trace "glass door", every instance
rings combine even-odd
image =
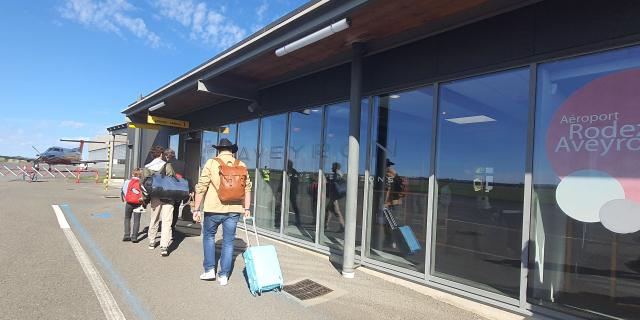
[[[437,225],[435,231],[432,271],[436,276],[514,298],[519,298],[525,163],[526,154],[529,96],[529,69],[518,69],[451,82],[440,85],[437,150],[436,154],[437,204],[435,212]]]
[[[433,88],[429,86],[414,90],[383,95],[376,97],[373,113],[373,124],[371,150],[371,171],[369,192],[368,245],[365,254],[367,258],[420,273],[425,271],[425,253],[428,199],[428,184],[431,167],[431,142],[433,119]]]

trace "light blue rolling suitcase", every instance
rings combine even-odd
[[[409,250],[409,254],[414,254],[419,252],[423,249],[422,248],[411,228],[408,226],[399,226],[398,228]]]
[[[247,248],[243,254],[245,265],[245,269],[251,294],[255,296],[267,291],[276,290],[282,290],[284,283],[283,278],[275,247],[271,245],[260,246],[255,223],[255,219],[252,217],[253,226],[256,240],[256,246],[251,246],[250,244],[246,218],[243,218],[245,232],[247,240]]]
[[[415,235],[410,227],[405,225],[399,227],[390,209],[386,207],[383,208],[383,213],[393,233],[394,232],[398,232],[403,240],[406,247],[409,255],[416,254],[422,250],[421,246]]]

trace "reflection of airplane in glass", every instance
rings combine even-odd
[[[37,157],[34,161],[35,164],[41,163],[45,163],[49,165],[75,165],[93,163],[108,162],[108,160],[100,160],[82,161],[81,158],[83,148],[85,143],[106,143],[99,141],[71,140],[62,139],[59,141],[68,142],[78,142],[81,144],[76,148],[64,148],[55,146],[48,148],[45,152],[41,153],[34,147],[33,147],[38,153]]]

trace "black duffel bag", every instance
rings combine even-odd
[[[145,195],[150,198],[158,198],[162,200],[179,201],[189,197],[189,185],[186,179],[169,176],[156,172],[145,179],[142,186],[145,192]]]

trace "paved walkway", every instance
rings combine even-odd
[[[0,202],[4,204],[0,217],[5,223],[4,232],[0,233],[0,269],[3,273],[0,282],[0,319],[50,318],[100,318],[104,317],[96,298],[59,227],[51,204],[68,204],[66,215],[72,230],[104,279],[126,318],[133,319],[417,319],[483,319],[478,315],[458,308],[397,284],[360,270],[356,271],[356,278],[351,280],[343,279],[327,257],[265,238],[260,241],[276,245],[286,283],[302,279],[312,279],[335,291],[321,299],[303,303],[282,293],[266,293],[259,297],[250,296],[242,271],[244,267],[241,253],[244,248],[244,233],[238,233],[235,267],[228,286],[222,287],[215,282],[200,281],[198,277],[202,270],[201,237],[176,237],[170,257],[162,258],[157,250],[148,250],[146,239],[137,244],[121,242],[123,212],[121,200],[114,198],[119,192],[113,188],[106,194],[104,188],[89,183],[75,184],[59,180],[32,184],[3,178],[0,182]],[[148,215],[143,215],[142,227],[148,225]]]

